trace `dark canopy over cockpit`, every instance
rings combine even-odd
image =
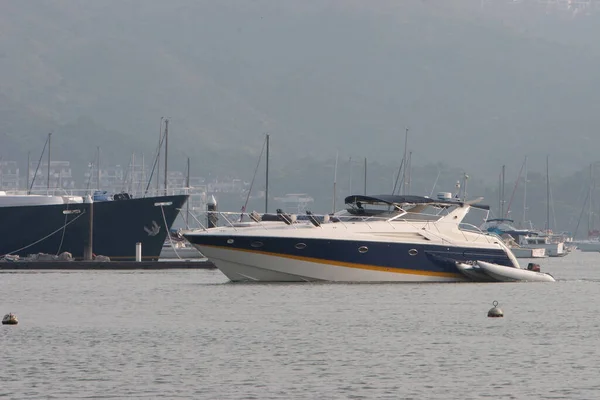
[[[379,195],[352,195],[345,198],[345,204],[354,204],[358,203],[373,204],[386,204],[390,205],[399,204],[425,204],[455,206],[461,206],[466,204],[476,208],[487,210],[489,210],[489,206],[483,205],[473,204],[469,202],[464,202],[457,200],[445,200],[433,199],[428,197],[412,195],[390,195],[383,194]]]

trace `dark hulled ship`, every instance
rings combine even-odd
[[[103,255],[115,260],[135,260],[136,243],[142,243],[143,260],[157,260],[170,228],[178,215],[188,196],[182,195],[136,198],[121,194],[104,201],[92,201],[81,197],[65,196],[0,196],[0,257],[10,254],[23,257],[31,254],[44,253],[57,255],[65,251],[71,253],[74,258],[82,259],[91,237],[93,254]],[[90,235],[90,222],[92,226],[92,235]]]

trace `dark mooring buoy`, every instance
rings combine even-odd
[[[14,325],[18,324],[18,320],[16,315],[12,313],[8,313],[10,314],[7,314],[3,317],[2,322],[3,325]]]
[[[503,317],[503,311],[499,308],[498,307],[498,303],[499,302],[495,301],[493,303],[493,308],[491,308],[488,312],[488,317],[492,317],[494,318],[499,317]]]

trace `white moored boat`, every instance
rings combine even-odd
[[[597,239],[593,240],[583,240],[575,242],[576,245],[579,250],[583,252],[600,252],[600,241]]]
[[[542,258],[546,257],[546,248],[531,248],[515,247],[511,247],[511,250],[517,258],[525,258],[529,259],[534,258]]]
[[[250,223],[242,226],[232,223],[227,226],[185,232],[184,237],[212,262],[232,281],[291,282],[314,281],[361,282],[448,282],[469,280],[457,267],[456,262],[475,262],[479,260],[517,268],[519,264],[509,248],[496,235],[484,233],[476,227],[461,223],[471,208],[489,209],[488,207],[446,198],[435,199],[418,196],[378,195],[374,196],[355,195],[345,198],[347,209],[330,216],[295,216],[279,213],[280,222],[264,222],[255,215]],[[238,219],[241,213],[232,213],[228,219],[225,212],[220,220]]]

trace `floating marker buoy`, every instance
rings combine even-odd
[[[503,311],[499,308],[497,307],[499,302],[495,301],[493,303],[493,308],[491,308],[488,312],[488,317],[503,317]]]
[[[14,325],[18,324],[18,320],[16,315],[12,313],[8,313],[10,314],[7,314],[3,317],[2,322],[3,325]]]

